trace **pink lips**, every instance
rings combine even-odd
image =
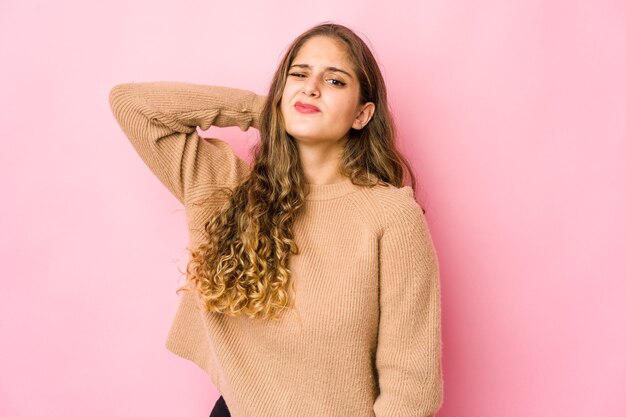
[[[316,113],[320,111],[319,108],[313,105],[303,103],[299,101],[295,103],[295,108],[298,112],[306,114],[311,114]]]

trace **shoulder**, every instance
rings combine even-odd
[[[374,229],[381,233],[390,226],[395,225],[402,224],[408,221],[423,221],[423,211],[421,205],[415,200],[414,191],[410,186],[397,187],[393,185],[381,183],[371,187],[364,186],[360,187],[360,192],[354,193],[355,203],[355,208],[363,213],[371,222]]]
[[[415,198],[414,191],[410,186],[397,187],[389,184],[379,185],[373,186],[371,191],[377,198],[375,199],[379,202],[380,208],[383,212],[386,223],[394,222],[408,216],[415,216],[423,213],[422,208]]]
[[[409,254],[416,259],[420,259],[424,262],[429,261],[433,266],[437,264],[437,255],[434,248],[434,244],[428,223],[421,205],[415,199],[413,190],[410,186],[398,187],[391,186],[385,187],[376,186],[371,190],[379,195],[379,201],[382,211],[379,237],[384,244],[386,254],[393,256],[401,254]]]

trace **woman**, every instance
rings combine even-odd
[[[321,24],[306,31],[293,42],[278,67],[266,98],[241,89],[175,82],[129,83],[115,86],[110,93],[110,105],[119,124],[146,165],[186,208],[191,253],[181,302],[166,342],[169,350],[205,369],[221,395],[211,416],[259,417],[264,416],[433,416],[443,401],[441,354],[439,272],[437,258],[421,206],[414,199],[415,180],[406,160],[398,153],[383,77],[368,46],[348,28],[334,24]],[[251,166],[237,157],[227,143],[217,138],[201,139],[196,128],[206,130],[211,126],[257,127],[260,135]],[[402,186],[407,174],[412,186]]]

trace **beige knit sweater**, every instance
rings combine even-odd
[[[295,285],[297,314],[290,310],[278,321],[230,317],[215,313],[201,314],[195,293],[184,293],[166,342],[167,349],[203,368],[224,398],[233,417],[421,417],[435,415],[443,400],[441,352],[439,267],[428,226],[410,187],[376,186],[372,188],[356,186],[347,180],[329,185],[312,185],[303,214],[294,225],[294,238],[301,252],[289,261]],[[184,206],[187,217],[190,249],[200,244],[200,233],[211,210],[221,205],[218,200],[205,207],[197,203],[221,186],[234,186],[249,170],[248,164],[237,157],[227,143],[219,139],[200,139],[196,127],[204,130],[214,126],[258,127],[259,115],[265,97],[240,89],[176,82],[123,83],[112,87],[109,98],[112,112],[135,150],[153,173]]]

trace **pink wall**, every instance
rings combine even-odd
[[[182,283],[186,243],[184,210],[135,155],[108,109],[108,91],[116,82],[178,80],[241,87],[264,93],[281,53],[293,37],[313,24],[330,19],[368,34],[386,75],[404,149],[415,166],[441,264],[445,394],[441,417],[626,416],[626,302],[626,220],[626,6],[620,1],[396,1],[389,4],[364,0],[299,2],[119,1],[104,2],[15,0],[0,2],[0,121],[4,150],[0,152],[2,289],[0,293],[0,416],[22,417],[207,416],[218,395],[205,373],[165,350],[164,340],[179,299],[173,291]],[[232,139],[233,146],[243,157],[254,136],[231,130],[214,132]]]

